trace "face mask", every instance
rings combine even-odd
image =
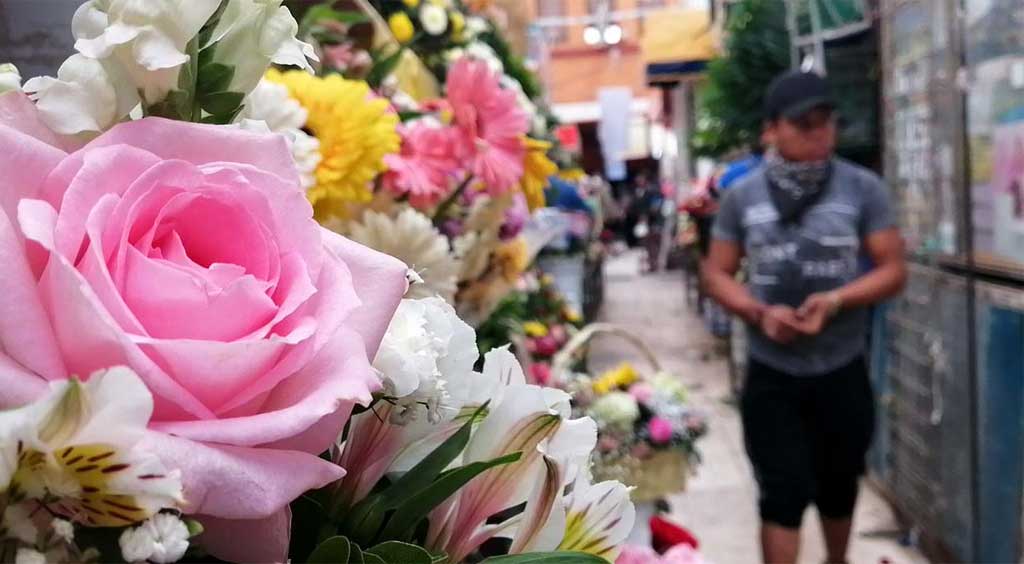
[[[820,161],[799,162],[787,161],[773,148],[766,153],[764,159],[765,172],[769,183],[769,193],[783,223],[788,223],[798,219],[806,209],[813,205],[825,190],[831,177],[832,163],[831,159]]]

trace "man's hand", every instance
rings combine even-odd
[[[797,338],[800,332],[799,327],[800,323],[796,311],[787,306],[776,305],[765,308],[761,317],[760,324],[761,331],[770,339],[781,344],[789,344]]]
[[[842,303],[839,294],[835,292],[817,293],[810,295],[796,312],[797,322],[796,328],[800,333],[810,336],[819,335],[827,324],[840,310]]]

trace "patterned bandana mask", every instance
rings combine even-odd
[[[765,171],[769,184],[769,193],[783,223],[789,223],[799,218],[805,210],[815,203],[824,192],[831,177],[832,165],[831,159],[821,161],[799,162],[787,161],[774,148],[765,153],[764,160]]]

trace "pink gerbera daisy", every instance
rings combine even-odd
[[[384,160],[389,169],[384,178],[384,187],[397,196],[409,196],[410,204],[419,209],[426,209],[436,204],[450,191],[453,179],[459,172],[459,161],[455,152],[455,136],[453,128],[436,126],[420,122],[407,126],[399,126],[398,130],[402,140],[400,153],[385,156]]]
[[[528,131],[529,117],[520,107],[514,92],[501,88],[498,76],[483,62],[466,57],[455,63],[448,73],[447,86],[447,98],[451,107],[454,124],[458,133],[457,138],[460,156],[470,161],[472,174],[486,185],[487,190],[493,194],[503,193],[516,185],[523,173],[525,147],[522,138]]]

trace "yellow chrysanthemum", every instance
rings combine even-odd
[[[574,167],[572,168],[564,169],[559,171],[558,176],[564,180],[571,182],[579,182],[587,175],[580,167]]]
[[[397,130],[398,116],[389,110],[388,100],[374,96],[367,83],[360,81],[347,80],[338,75],[319,77],[298,70],[282,72],[272,69],[267,74],[267,80],[286,86],[291,94],[308,112],[307,126],[319,140],[322,159],[315,172],[316,185],[306,194],[315,207],[319,218],[345,215],[349,204],[369,202],[372,198],[371,182],[386,169],[383,157],[399,151],[400,140]]]
[[[574,324],[582,321],[582,317],[578,311],[574,308],[570,306],[566,305],[563,309],[563,317],[569,322]]]
[[[418,7],[419,3],[420,3],[419,0],[403,0],[403,3],[409,8],[414,8]]]
[[[543,337],[549,333],[547,326],[540,322],[536,321],[528,321],[523,323],[523,329],[527,336],[534,337]]]
[[[615,390],[625,388],[637,380],[639,375],[635,368],[629,362],[624,362],[616,368],[606,372],[593,382],[592,387],[593,391],[599,395],[603,395]]]
[[[397,11],[388,18],[388,24],[391,31],[396,40],[401,44],[405,44],[412,40],[415,33],[414,25],[408,15],[402,11]]]
[[[462,13],[456,10],[452,10],[449,14],[449,19],[452,37],[461,41],[463,32],[465,28],[465,18]]]
[[[545,199],[544,190],[548,183],[548,178],[558,171],[557,165],[548,158],[546,152],[551,149],[552,144],[548,142],[525,137],[524,141],[526,148],[524,163],[524,172],[520,184],[531,211],[545,206]]]
[[[517,238],[501,245],[495,250],[493,259],[495,267],[505,281],[509,283],[514,283],[529,265],[528,247],[522,238]]]

